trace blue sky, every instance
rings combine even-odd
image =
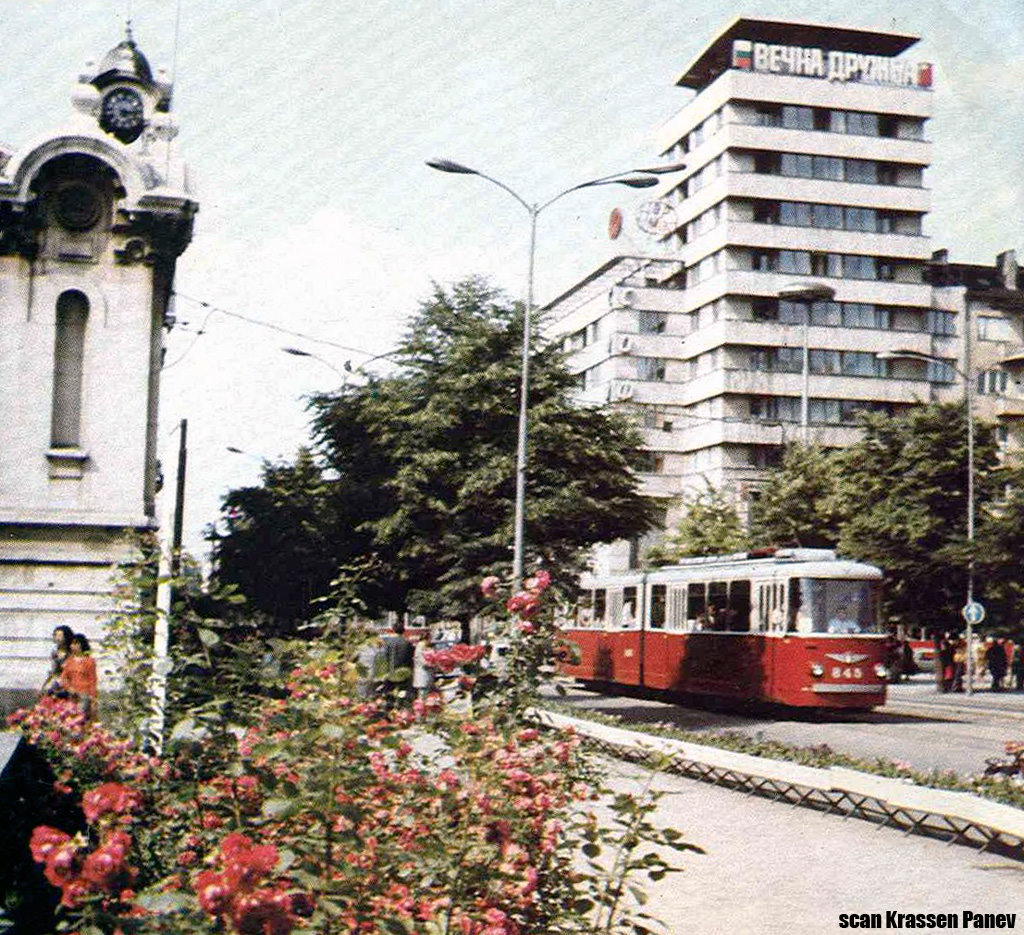
[[[303,395],[335,386],[347,359],[357,363],[391,348],[431,284],[480,273],[519,297],[526,277],[527,213],[507,195],[478,179],[432,173],[423,160],[444,155],[496,176],[536,203],[580,181],[655,161],[654,134],[691,96],[674,82],[702,45],[739,14],[898,30],[923,37],[909,57],[935,62],[933,166],[925,178],[934,202],[925,231],[957,261],[989,262],[1004,248],[1024,248],[1024,0],[887,0],[737,3],[730,0],[383,0],[251,0],[243,4],[201,0],[0,0],[4,54],[0,83],[0,139],[18,148],[61,124],[70,111],[69,90],[81,68],[122,39],[126,16],[152,65],[173,68],[179,149],[198,181],[201,208],[192,245],[179,264],[177,315],[185,324],[170,335],[161,410],[165,472],[174,471],[177,421],[188,417],[190,442],[186,542],[198,555],[206,551],[200,535],[226,489],[256,480],[260,457],[288,456],[306,439]],[[541,216],[537,258],[538,300],[560,293],[629,243],[607,240],[607,218],[612,207],[634,208],[643,197],[624,189],[602,188],[571,194]],[[304,339],[245,322],[239,314],[308,336]],[[298,346],[319,357],[296,358],[281,347]]]

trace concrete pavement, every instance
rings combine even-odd
[[[817,935],[841,931],[840,913],[881,913],[883,923],[888,911],[904,913],[956,913],[963,929],[963,911],[1016,914],[1013,927],[1002,930],[1024,932],[1024,866],[1015,861],[861,821],[798,808],[671,775],[658,774],[653,787],[664,793],[654,820],[678,829],[687,841],[705,848],[706,854],[669,854],[671,862],[686,869],[659,882],[643,881],[650,898],[648,909],[665,923],[665,932],[710,935]],[[606,760],[610,786],[617,791],[640,792],[650,774],[636,765]]]

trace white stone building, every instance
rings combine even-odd
[[[865,408],[893,413],[926,400],[963,398],[965,373],[997,373],[977,379],[984,399],[978,415],[999,417],[1007,448],[1020,445],[1018,420],[1024,413],[1024,386],[998,364],[1024,348],[1019,271],[1012,253],[1002,255],[993,269],[952,265],[933,250],[923,224],[929,208],[927,123],[932,106],[932,66],[906,56],[916,37],[841,27],[741,18],[716,36],[677,81],[696,94],[658,133],[658,150],[668,164],[685,161],[687,169],[668,178],[659,194],[659,257],[616,257],[548,305],[547,333],[561,340],[580,379],[582,402],[619,404],[636,411],[644,431],[644,488],[665,501],[667,525],[676,522],[686,496],[712,486],[730,490],[745,510],[765,469],[777,463],[786,442],[800,439],[830,447],[847,445],[858,436],[857,417]],[[604,555],[603,564],[622,567],[632,558],[625,546]],[[898,350],[936,357],[936,361],[885,358]],[[978,334],[964,327],[968,309]]]
[[[97,63],[90,63],[73,89],[70,119],[65,126],[16,150],[0,149],[0,399],[4,400],[0,436],[0,688],[38,688],[48,667],[52,627],[62,623],[98,638],[103,617],[110,610],[117,563],[129,556],[134,533],[155,528],[157,409],[163,333],[176,261],[190,241],[196,205],[189,177],[175,150],[170,82],[154,73],[130,35]]]

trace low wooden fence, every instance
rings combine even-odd
[[[652,736],[550,712],[539,712],[545,722],[556,728],[570,727],[603,750],[617,757],[641,761],[655,755],[663,758],[667,772],[822,811],[873,821],[877,824],[989,850],[1024,861],[1024,810],[985,799],[970,793],[928,788],[905,780],[874,775],[840,767],[820,768],[760,757],[674,739]]]

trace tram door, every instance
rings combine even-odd
[[[754,589],[755,626],[760,632],[759,638],[763,645],[761,677],[761,684],[755,687],[756,693],[766,698],[773,690],[773,681],[779,661],[775,656],[787,629],[788,621],[786,588],[784,582],[770,581],[755,582]]]

